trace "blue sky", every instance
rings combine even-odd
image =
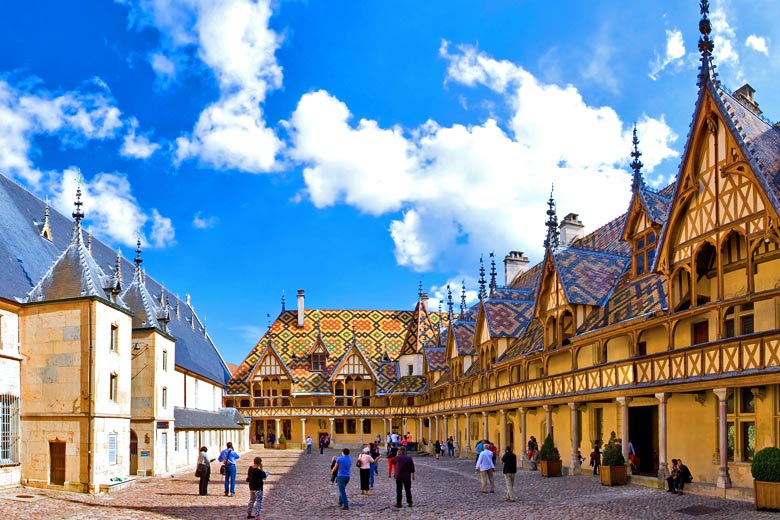
[[[263,333],[267,315],[277,316],[283,290],[292,308],[297,289],[305,289],[309,308],[413,308],[419,280],[434,298],[445,296],[447,282],[475,289],[479,256],[494,250],[500,262],[509,250],[524,250],[534,263],[541,258],[546,202],[554,182],[559,216],[577,212],[589,231],[619,215],[628,205],[630,130],[637,123],[647,182],[660,188],[675,175],[696,97],[698,2],[660,1],[371,1],[133,0],[53,1],[10,3],[0,22],[0,171],[70,213],[78,177],[84,179],[86,220],[95,235],[131,256],[136,235],[142,234],[148,271],[181,297],[190,292],[193,304],[227,361],[239,362]],[[780,10],[771,0],[711,1],[716,60],[723,83],[734,89],[749,81],[767,118],[777,117],[780,91],[771,79],[779,73]]]

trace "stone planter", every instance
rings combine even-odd
[[[767,482],[754,480],[754,497],[756,509],[761,509],[780,510],[780,482]]]
[[[541,471],[541,475],[544,477],[557,477],[562,475],[562,461],[545,461],[540,461]]]
[[[610,486],[623,485],[627,485],[627,469],[625,465],[621,465],[617,466],[600,466],[599,469],[600,481],[602,485]]]

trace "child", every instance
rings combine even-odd
[[[263,482],[269,474],[263,470],[261,457],[255,457],[253,466],[249,468],[246,480],[249,484],[250,496],[247,512],[247,518],[251,519],[259,517],[263,498]]]
[[[337,457],[333,456],[330,465],[331,472],[330,474],[331,478],[331,482],[332,484],[335,482],[336,478],[336,473],[332,471],[336,463]]]

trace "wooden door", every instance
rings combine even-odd
[[[138,440],[137,435],[135,431],[131,429],[130,432],[130,446],[129,451],[130,471],[130,475],[136,475],[138,468]]]
[[[63,486],[65,482],[65,463],[66,443],[64,442],[54,441],[49,443],[50,449],[50,484]]]

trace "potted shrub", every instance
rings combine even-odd
[[[754,455],[751,466],[751,473],[754,479],[754,493],[755,507],[758,509],[780,509],[780,448],[772,447],[768,447],[761,450]]]
[[[599,470],[600,480],[601,484],[609,486],[624,485],[627,483],[627,473],[625,461],[622,451],[622,444],[616,437],[614,430],[610,435],[610,438],[604,449],[601,466]]]
[[[539,451],[539,456],[541,468],[541,473],[543,477],[550,477],[561,476],[562,472],[562,464],[559,452],[555,446],[552,438],[549,434],[546,438]]]
[[[286,449],[286,438],[283,433],[280,435],[278,439],[277,446],[278,449]]]

